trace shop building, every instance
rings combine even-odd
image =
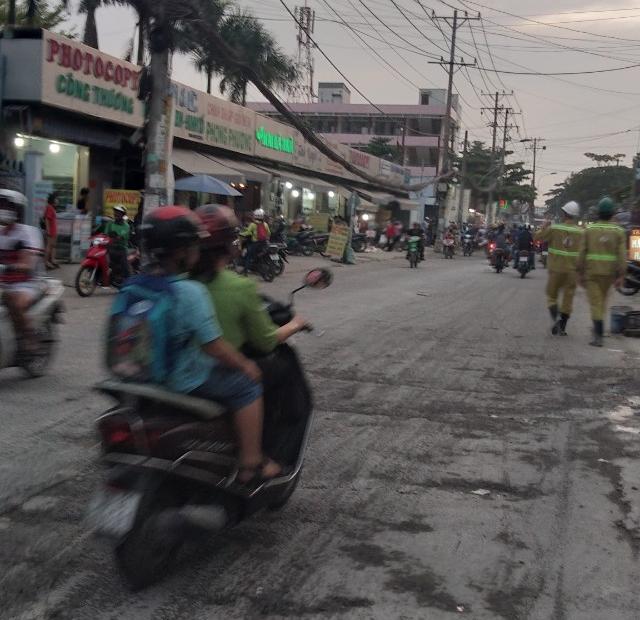
[[[12,39],[0,39],[0,62],[3,66],[0,99],[4,152],[0,156],[4,167],[18,172],[32,204],[38,201],[33,195],[34,181],[48,183],[61,195],[63,206],[72,212],[82,187],[89,187],[93,212],[99,214],[105,189],[142,189],[144,181],[140,144],[144,119],[143,104],[137,97],[141,68],[61,36],[42,30],[17,31]],[[174,81],[172,85],[172,126],[174,175],[207,174],[233,184],[243,195],[234,206],[245,212],[260,206],[291,219],[301,214],[340,214],[353,191],[361,192],[362,201],[375,207],[393,199],[398,209],[408,214],[418,206],[403,192],[383,192],[385,183],[400,185],[409,181],[411,171],[326,137],[325,141],[351,163],[379,180],[379,186],[352,174],[307,143],[298,131],[285,123]],[[187,203],[189,197],[177,196]]]

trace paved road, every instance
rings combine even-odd
[[[187,620],[261,618],[445,619],[464,616],[476,619],[632,620],[640,617],[638,552],[640,540],[638,436],[640,432],[640,342],[620,337],[610,338],[602,351],[587,347],[588,321],[583,292],[567,339],[550,337],[542,297],[545,273],[539,270],[522,282],[511,271],[496,276],[479,257],[449,261],[431,257],[414,272],[400,259],[335,268],[335,283],[329,290],[300,294],[299,311],[315,321],[318,333],[297,340],[316,391],[317,420],[301,486],[281,514],[266,513],[207,543],[186,549],[174,574],[161,584],[135,596],[123,589],[104,544],[88,537],[81,515],[99,473],[92,421],[107,403],[88,389],[100,376],[100,340],[109,294],[83,301],[68,290],[68,313],[59,358],[49,377],[23,382],[13,370],[0,373],[0,406],[3,426],[0,441],[0,618]],[[296,270],[268,287],[280,294],[293,287],[306,265],[300,258]]]

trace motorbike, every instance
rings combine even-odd
[[[463,237],[463,256],[472,256],[474,248],[473,243],[473,237],[469,234],[465,234]]]
[[[420,261],[420,237],[416,236],[411,236],[408,240],[408,252],[407,257],[409,261],[410,268],[417,268]]]
[[[520,274],[521,280],[525,278],[527,274],[531,269],[529,256],[529,252],[525,250],[520,250],[518,253],[518,260],[517,269]]]
[[[268,282],[272,282],[278,274],[276,272],[275,256],[280,257],[276,249],[272,251],[271,246],[276,244],[272,244],[265,242],[261,245],[253,255],[253,259],[247,267],[246,265],[248,248],[246,240],[241,240],[242,247],[240,256],[234,259],[229,267],[239,273],[249,272],[261,276],[264,281]]]
[[[496,246],[495,242],[490,242],[488,245],[489,258],[491,266],[495,269],[496,273],[500,273],[504,270],[505,262],[506,258],[504,250]]]
[[[64,288],[60,281],[42,278],[40,294],[36,298],[27,313],[34,330],[36,343],[35,350],[27,352],[20,349],[13,324],[6,307],[0,303],[0,368],[19,367],[23,369],[32,377],[38,377],[44,374],[53,355],[56,341],[55,325],[62,322],[62,315],[64,311],[62,300]]]
[[[618,288],[618,290],[622,295],[629,296],[634,295],[640,291],[640,262],[636,261],[628,261],[627,266],[627,273],[622,287]]]
[[[362,233],[353,233],[352,235],[351,246],[354,252],[361,253],[365,251],[367,247],[367,239],[366,234]]]
[[[284,272],[285,264],[289,262],[287,258],[288,252],[287,247],[285,243],[273,243],[269,243],[269,260],[271,261],[274,271],[275,277],[280,275]]]
[[[109,253],[109,248],[113,241],[110,237],[102,233],[98,233],[90,238],[90,245],[86,255],[81,264],[75,280],[75,287],[78,294],[82,297],[90,297],[95,291],[97,286],[120,288],[126,279],[124,274],[120,273],[120,270],[112,268]],[[140,251],[136,248],[130,248],[126,251],[130,274],[134,274],[140,271]]]
[[[301,230],[301,231],[292,236],[287,237],[287,250],[292,254],[305,256],[309,257],[313,255],[315,250],[316,244],[313,240],[313,233],[309,230]]]
[[[442,247],[443,257],[446,259],[451,258],[449,259],[454,259],[454,246],[455,242],[454,239],[443,239],[442,243]]]
[[[133,590],[139,590],[159,580],[169,571],[180,548],[188,539],[228,529],[263,509],[278,510],[286,504],[293,494],[300,479],[313,418],[310,392],[296,354],[289,345],[284,344],[282,354],[288,356],[293,374],[286,373],[295,386],[288,385],[275,400],[294,398],[295,420],[282,419],[268,406],[265,412],[265,449],[275,440],[279,447],[273,449],[285,469],[279,477],[249,485],[236,482],[238,471],[236,438],[229,417],[220,405],[200,398],[171,392],[160,386],[107,380],[95,387],[115,400],[115,405],[100,417],[97,422],[102,448],[102,461],[106,468],[106,476],[90,500],[87,511],[88,522],[95,534],[111,541],[117,568]],[[294,317],[293,297],[304,288],[322,289],[330,285],[333,276],[327,269],[314,269],[307,274],[301,287],[292,292],[287,305],[265,299],[267,310],[276,324],[283,325]]]

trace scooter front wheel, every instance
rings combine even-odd
[[[78,294],[82,297],[89,297],[95,292],[97,284],[96,279],[96,268],[85,266],[78,271],[75,282],[75,287]]]

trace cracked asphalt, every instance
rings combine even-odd
[[[411,271],[401,256],[370,258],[353,267],[336,266],[334,286],[322,292],[306,291],[298,296],[297,310],[316,324],[316,334],[295,337],[315,392],[316,418],[301,485],[282,512],[260,514],[236,528],[184,548],[170,577],[156,586],[133,596],[117,576],[109,548],[87,530],[82,514],[101,473],[93,421],[109,403],[89,388],[103,376],[100,357],[104,318],[112,294],[101,291],[92,299],[80,299],[70,287],[66,292],[68,312],[55,365],[45,378],[24,381],[16,370],[0,371],[0,558],[0,617],[13,619],[114,620],[193,620],[261,618],[444,619],[636,620],[640,615],[638,552],[640,548],[640,340],[610,336],[600,351],[587,346],[589,325],[585,294],[579,291],[567,339],[550,336],[543,294],[546,272],[538,269],[522,282],[511,269],[497,276],[480,256],[448,261],[428,252],[427,262]],[[315,260],[298,258],[284,276],[263,290],[283,298]],[[613,304],[629,303],[616,295]]]

